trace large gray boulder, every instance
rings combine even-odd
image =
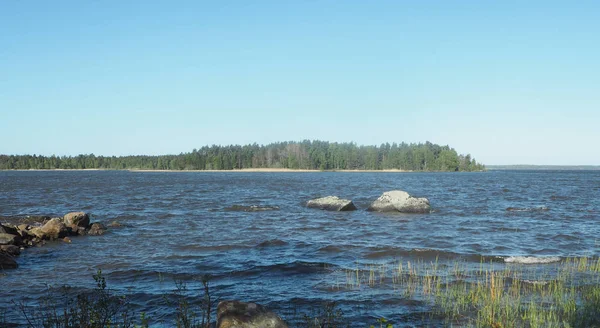
[[[341,199],[336,196],[329,196],[307,201],[307,207],[312,208],[316,208],[324,210],[337,211],[349,211],[356,210],[355,206],[351,200]]]
[[[399,190],[392,190],[384,193],[368,207],[368,211],[387,212],[416,213],[430,213],[432,209],[427,198],[416,198],[408,194],[407,192]]]
[[[88,214],[84,212],[71,212],[64,215],[63,220],[65,226],[71,228],[73,232],[77,232],[79,228],[87,229],[90,224],[90,219]]]
[[[217,319],[216,328],[288,328],[288,325],[278,316],[261,305],[254,303],[248,303],[237,301],[221,301],[217,307]]]
[[[68,230],[61,218],[53,218],[41,227],[32,228],[27,232],[40,239],[45,239],[54,240],[58,239],[63,238],[68,235]]]

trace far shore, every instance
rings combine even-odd
[[[1,171],[41,172],[46,171],[118,171],[141,172],[226,172],[254,172],[277,173],[289,173],[312,172],[329,172],[372,173],[401,173],[416,172],[409,170],[392,169],[378,170],[319,170],[299,169],[277,168],[250,168],[226,170],[168,170],[146,169],[111,169],[96,168],[92,169],[26,169],[0,170]]]
[[[358,173],[371,172],[380,172],[384,173],[403,172],[414,172],[412,171],[395,169],[381,170],[319,170],[299,169],[277,168],[246,168],[244,169],[222,170],[156,170],[134,169],[130,169],[127,171],[134,172],[241,172],[239,173],[248,172],[283,173],[310,172],[354,172]]]

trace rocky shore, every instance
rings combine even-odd
[[[15,258],[19,256],[22,250],[29,247],[41,246],[50,241],[61,241],[71,243],[71,237],[89,235],[100,235],[104,234],[107,228],[101,223],[91,223],[89,214],[84,212],[71,212],[62,217],[34,216],[6,219],[2,221],[10,221],[10,223],[0,223],[0,270],[17,268],[18,264]]]

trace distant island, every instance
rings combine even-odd
[[[327,170],[358,170],[445,171],[482,171],[486,168],[469,155],[459,154],[452,148],[431,143],[386,143],[379,146],[359,146],[354,143],[342,143],[314,140],[305,140],[301,142],[279,142],[266,145],[251,144],[247,145],[207,146],[177,155],[150,156],[146,155],[124,156],[96,156],[92,154],[84,154],[76,156],[6,155],[0,155],[0,170],[63,169],[161,170],[233,170],[256,169]]]

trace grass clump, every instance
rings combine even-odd
[[[362,270],[357,267],[346,272],[346,288],[386,287],[391,285],[394,291],[406,298],[426,301],[431,307],[431,317],[442,318],[447,326],[487,327],[600,327],[600,259],[585,258],[568,258],[556,263],[536,264],[508,264],[482,261],[477,267],[458,261],[440,265],[437,260],[427,263],[423,261],[398,262],[391,270],[383,271],[383,265],[368,264]]]

